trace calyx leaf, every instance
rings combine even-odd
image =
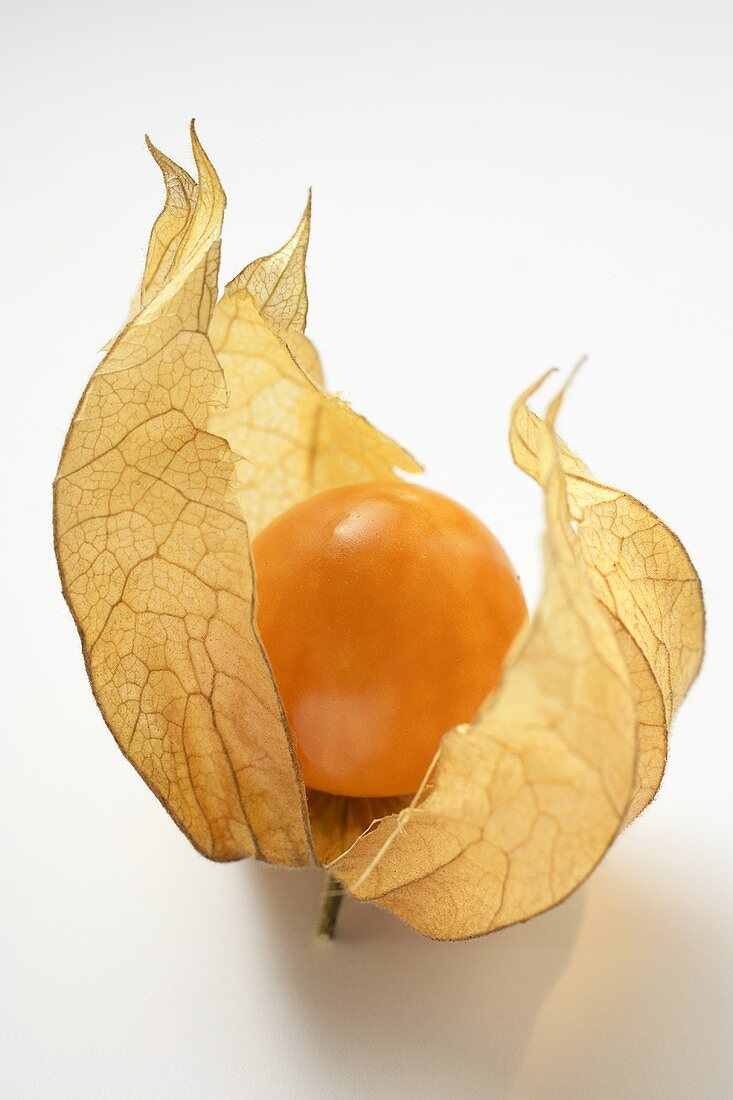
[[[638,815],[656,794],[664,772],[669,727],[676,710],[700,669],[704,645],[704,608],[700,580],[680,540],[657,516],[631,495],[595,480],[580,459],[561,443],[560,460],[565,473],[569,511],[576,524],[580,551],[594,595],[612,617],[631,674],[639,727],[640,755],[635,788],[626,821]],[[537,480],[540,420],[526,405],[532,389],[520,397],[513,410],[510,440],[514,460],[522,470]]]
[[[228,284],[227,293],[246,292],[252,299],[258,311],[278,335],[283,336],[292,331],[304,334],[308,308],[308,299],[305,272],[305,266],[311,226],[311,194],[296,230],[286,243],[275,252],[251,262]]]
[[[296,360],[287,345],[261,313],[246,286],[236,286],[236,280],[225,291],[214,312],[210,329],[211,341],[226,378],[230,398],[225,408],[211,413],[210,428],[225,438],[235,452],[248,460],[239,467],[240,483],[239,498],[252,537],[282,512],[313,493],[351,483],[396,478],[395,468],[418,473],[422,467],[401,447],[352,410],[346,402],[321,388],[312,369],[310,375]]]
[[[216,295],[224,195],[218,179],[192,128],[192,141],[199,179],[194,189],[183,172],[160,154],[167,185],[166,207],[157,221],[148,254],[139,310],[115,340],[89,382],[69,430],[55,485],[56,548],[64,591],[79,628],[92,687],[106,721],[122,749],[197,848],[216,860],[250,855],[294,866],[312,860],[304,794],[270,667],[253,624],[254,585],[246,525],[237,503],[236,455],[205,426],[209,405],[226,400],[223,377],[206,335]]]

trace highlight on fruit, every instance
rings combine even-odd
[[[617,835],[651,802],[663,778],[670,724],[703,659],[704,617],[700,581],[680,540],[652,511],[628,493],[597,480],[554,430],[567,383],[538,415],[528,404],[547,376],[521,394],[510,414],[510,449],[516,466],[538,483],[544,503],[544,587],[531,618],[500,533],[456,502],[406,479],[422,469],[411,455],[326,389],[320,358],[305,332],[308,304],[305,269],[311,219],[310,200],[294,233],[280,250],[250,263],[218,292],[224,192],[191,124],[196,179],[148,142],[165,182],[165,202],[150,235],[144,271],[129,319],[107,347],[72,418],[54,486],[55,543],[63,590],[79,630],[88,676],[102,715],[121,749],[197,850],[213,860],[257,859],[290,867],[319,864],[328,872],[318,933],[330,937],[344,896],[378,904],[434,939],[463,939],[497,930],[558,905],[593,871]]]

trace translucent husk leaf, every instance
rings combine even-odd
[[[565,472],[569,511],[577,527],[580,550],[594,594],[616,621],[618,638],[631,673],[639,722],[640,753],[636,787],[626,820],[636,817],[654,797],[662,778],[666,761],[668,732],[672,717],[700,668],[704,644],[704,609],[700,580],[680,540],[657,516],[631,495],[594,480],[584,464],[564,443],[560,445],[561,462]],[[510,439],[513,456],[518,466],[535,479],[539,478],[538,445],[542,424],[526,404],[532,390],[521,396],[513,409]]]
[[[191,219],[196,200],[197,185],[187,172],[154,146],[148,137],[145,142],[162,173],[166,190],[165,204],[152,229],[137,302],[133,306],[133,315],[149,302],[166,283],[174,268],[177,254]]]
[[[249,461],[240,465],[240,500],[252,537],[284,510],[314,493],[346,484],[397,477],[396,468],[417,473],[422,468],[408,453],[354,411],[342,399],[325,391],[296,361],[284,340],[273,330],[247,289],[230,284],[216,307],[210,329],[211,342],[223,368],[229,392],[227,407],[210,415],[210,429],[226,438],[233,450]]]
[[[227,293],[248,293],[258,311],[271,328],[285,343],[292,356],[306,374],[316,383],[323,386],[324,376],[318,352],[305,334],[308,305],[307,281],[305,267],[311,227],[311,193],[298,226],[289,240],[278,250],[247,265],[227,287]]]
[[[64,592],[79,628],[92,687],[106,721],[121,748],[197,848],[211,858],[226,860],[250,855],[292,866],[312,861],[304,793],[271,671],[253,624],[254,584],[246,525],[237,502],[237,459],[225,442],[205,429],[210,404],[226,400],[223,377],[206,335],[216,295],[224,196],[220,183],[192,128],[192,141],[199,179],[197,188],[169,159],[154,151],[166,179],[167,203],[153,230],[141,292],[141,307],[114,342],[90,380],[69,429],[55,485],[55,535]]]
[[[282,337],[292,331],[304,333],[307,319],[308,299],[305,269],[311,222],[311,194],[295,231],[286,243],[275,252],[251,262],[227,286],[228,293],[246,292],[252,299],[257,309],[276,333]]]

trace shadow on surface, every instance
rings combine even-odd
[[[535,921],[480,939],[455,944],[426,941],[387,913],[347,898],[342,908],[337,941],[318,943],[311,934],[319,909],[322,871],[286,872],[257,864],[246,867],[245,886],[256,895],[271,936],[269,948],[293,999],[293,1027],[323,1051],[323,1096],[344,1095],[354,1088],[359,1096],[413,1095],[429,1087],[431,1095],[487,1096],[487,1088],[503,1097],[520,1066],[539,1011],[566,966],[575,942],[583,906],[582,891],[556,910]]]
[[[577,1096],[613,1100],[620,1096],[709,1098],[730,1096],[733,1056],[730,1040],[731,1011],[729,977],[733,969],[733,945],[730,934],[733,916],[730,894],[722,891],[721,869],[703,865],[681,885],[672,855],[665,866],[631,866],[621,855],[589,884],[583,921],[571,964],[547,1006],[531,1045],[517,1096],[550,1100]]]

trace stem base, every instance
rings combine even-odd
[[[337,920],[345,892],[344,888],[332,874],[327,873],[325,880],[319,919],[315,931],[316,937],[322,940],[330,940],[334,937]]]

